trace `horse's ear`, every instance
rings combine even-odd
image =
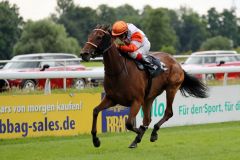
[[[108,25],[107,28],[107,30],[110,34],[111,35],[112,30],[112,26],[110,25]]]
[[[107,30],[109,28],[109,24],[103,24],[102,27],[103,30]]]
[[[97,24],[96,28],[100,28],[102,26],[99,24]]]

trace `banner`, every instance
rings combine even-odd
[[[13,138],[43,136],[55,136],[72,135],[76,135],[82,133],[90,133],[92,125],[92,114],[93,108],[99,104],[101,96],[100,93],[94,94],[80,93],[82,94],[63,94],[41,95],[28,95],[6,96],[0,96],[0,139],[7,138]],[[98,132],[101,132],[101,112],[98,117]]]
[[[182,96],[178,90],[174,100],[173,105],[173,117],[163,124],[163,126],[175,126],[186,125],[199,124],[220,122],[231,121],[240,121],[240,85],[234,85],[232,86],[220,86],[216,87],[216,86],[210,88],[209,98],[205,98],[203,99],[199,98],[187,97],[187,98]],[[166,108],[166,93],[164,92],[163,94],[157,97],[154,101],[152,106],[151,115],[152,121],[149,128],[153,128],[154,124],[158,122],[164,115],[164,112]],[[137,122],[137,126],[140,126],[142,123],[143,113],[144,112],[140,111],[137,116],[136,120]]]
[[[126,126],[126,121],[128,118],[129,109],[130,108],[126,107],[120,105],[118,105],[116,106],[102,111],[102,132],[122,132],[127,131]]]
[[[102,132],[122,132],[127,131],[126,126],[126,120],[128,119],[129,107],[122,106],[120,105],[116,105],[116,106],[106,109],[102,111]],[[102,93],[102,99],[105,94],[106,93]]]

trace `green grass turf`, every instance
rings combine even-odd
[[[136,149],[129,149],[128,146],[135,136],[135,133],[111,133],[99,134],[101,142],[100,148],[94,148],[92,144],[90,135],[82,135],[71,137],[53,137],[31,138],[7,140],[0,140],[0,159],[3,160],[176,160],[240,160],[240,122],[229,122],[227,123],[221,123],[202,125],[188,126],[182,127],[162,128],[159,132],[159,139],[153,143],[149,141],[151,130],[148,130],[144,136],[142,141]]]
[[[87,67],[103,67],[103,62],[101,61],[90,61],[88,62],[81,62],[81,64]]]

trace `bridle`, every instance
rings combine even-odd
[[[125,69],[127,74],[128,74],[126,66],[126,60],[124,64],[124,65],[121,70],[117,73],[111,74],[113,73],[109,73],[105,71],[106,74],[110,76],[117,76],[118,75]],[[104,33],[106,34],[104,35],[107,35],[112,36],[109,34],[110,33],[102,29],[94,29],[94,31],[100,31]],[[105,49],[104,49],[102,53],[104,54],[105,53],[115,44],[113,43],[112,43]],[[98,49],[99,47],[99,46],[92,42],[88,41],[85,43],[89,44]]]
[[[104,33],[106,34],[104,35],[108,35],[111,36],[108,32],[102,29],[94,29],[94,31],[100,31]],[[86,43],[91,45],[96,48],[99,49],[99,46],[93,43],[94,42],[87,41]],[[103,54],[106,52],[112,47],[113,43],[111,43],[107,48],[102,51]]]

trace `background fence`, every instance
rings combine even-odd
[[[66,83],[66,78],[97,78],[99,79],[104,78],[104,68],[102,67],[95,67],[93,68],[88,68],[87,70],[79,71],[56,71],[38,72],[32,71],[34,72],[17,72],[13,71],[9,72],[4,70],[0,72],[0,75],[1,79],[46,79],[45,90],[47,92],[49,92],[50,88],[50,83],[49,79],[59,78],[63,78],[65,83],[64,84]],[[224,73],[224,79],[223,84],[226,85],[227,83],[227,77],[228,73],[235,72],[240,72],[240,67],[236,66],[220,67],[222,66],[214,67],[203,67],[205,66],[198,68],[184,68],[184,66],[183,65],[183,69],[187,72],[191,74],[203,74],[203,75],[211,73]],[[11,63],[32,62],[34,61],[41,62],[59,61],[64,62],[66,68],[67,61],[72,61],[76,60],[77,61],[82,60],[81,58],[77,58],[75,59],[66,59],[44,60],[17,60],[19,61],[4,60],[0,61],[0,64],[11,62]],[[192,55],[191,56],[196,57],[213,57],[230,56],[236,56],[236,54],[224,54],[220,55]],[[174,55],[175,58],[185,58],[189,57],[190,55]],[[102,61],[102,57],[98,57],[93,60],[97,61]],[[64,89],[66,89],[66,85],[64,85]],[[203,78],[205,77],[204,75]]]

